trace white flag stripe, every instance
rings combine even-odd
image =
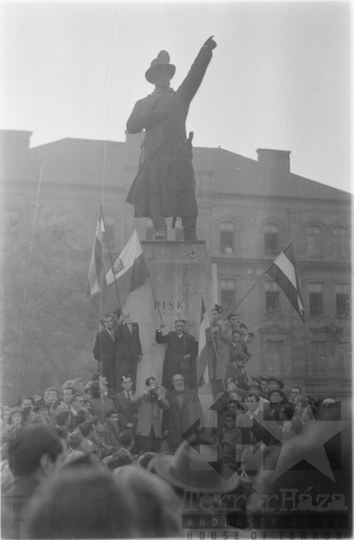
[[[279,255],[279,256],[274,262],[278,267],[286,276],[291,282],[295,289],[297,289],[296,278],[295,273],[295,269],[293,265],[287,257],[283,253]]]
[[[127,272],[133,265],[135,260],[142,254],[142,250],[136,229],[135,229],[130,239],[119,256],[115,262],[115,264],[120,260],[123,265],[123,269],[115,275],[116,280]],[[114,282],[114,278],[113,273],[111,268],[106,276],[107,286]]]

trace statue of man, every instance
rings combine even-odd
[[[195,191],[195,178],[192,163],[192,132],[187,140],[185,124],[190,104],[200,85],[212,56],[212,50],[217,46],[212,36],[205,42],[183,82],[175,92],[170,86],[170,81],[174,75],[176,68],[171,64],[168,51],[161,51],[145,74],[146,79],[156,87],[151,94],[137,102],[127,123],[127,133],[135,134],[145,130],[145,135],[138,172],[126,200],[134,206],[136,217],[151,217],[155,230],[154,240],[167,239],[166,217],[181,217],[185,241],[197,241],[196,224],[198,212]]]

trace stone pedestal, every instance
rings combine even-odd
[[[213,298],[213,280],[211,263],[204,241],[190,242],[158,241],[146,241],[141,243],[151,280],[136,290],[130,293],[126,308],[131,312],[132,320],[139,323],[140,335],[143,351],[143,359],[138,366],[137,379],[137,389],[143,388],[146,377],[154,375],[161,384],[164,356],[167,345],[155,343],[155,333],[164,322],[166,332],[174,331],[174,323],[177,318],[184,318],[187,322],[187,331],[198,339],[201,309],[201,297],[203,297],[207,309],[211,310]],[[214,412],[206,412],[213,402],[213,398],[211,394],[211,385],[206,385],[198,391],[205,414],[206,425],[214,425]]]
[[[166,332],[174,331],[174,323],[177,318],[184,318],[187,322],[187,330],[198,339],[201,307],[201,296],[203,296],[206,306],[211,307],[212,280],[210,259],[208,255],[205,242],[146,241],[141,243],[151,280],[130,294],[126,307],[130,310],[133,320],[139,323],[144,359],[138,367],[137,387],[141,387],[148,376],[154,374],[161,383],[163,362],[166,345],[158,345],[155,340],[155,331],[160,328],[163,320]]]

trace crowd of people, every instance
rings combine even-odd
[[[155,375],[148,376],[142,388],[136,389],[136,367],[142,352],[137,323],[132,323],[129,312],[117,312],[102,319],[102,329],[96,336],[93,351],[99,368],[90,381],[68,380],[60,387],[48,387],[42,395],[22,395],[13,408],[1,405],[1,432],[2,538],[21,538],[24,530],[29,538],[104,537],[119,537],[178,536],[181,532],[180,511],[181,491],[216,494],[231,490],[252,493],[255,475],[260,468],[258,449],[276,449],[288,441],[307,434],[313,420],[324,419],[339,420],[341,416],[341,403],[330,398],[316,398],[305,394],[300,386],[295,384],[286,392],[282,380],[275,376],[247,376],[247,363],[251,357],[250,345],[256,336],[233,314],[224,320],[221,306],[214,305],[211,326],[213,341],[209,370],[215,401],[213,409],[217,411],[217,427],[205,426],[203,412],[197,389],[196,364],[198,345],[194,337],[187,333],[185,320],[177,320],[174,332],[165,333],[163,328],[156,332],[156,342],[167,344],[161,388]],[[198,452],[191,453],[190,447],[201,445],[217,445],[220,467],[229,469],[232,480],[221,485],[211,471],[183,469],[186,461],[202,459]],[[142,503],[147,509],[139,519],[129,518]],[[113,510],[114,504],[121,512],[118,517]],[[94,495],[90,491],[90,485],[95,485]]]

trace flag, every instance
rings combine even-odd
[[[110,299],[117,304],[117,297],[116,286],[118,289],[118,294],[121,307],[126,303],[129,293],[141,286],[146,281],[149,276],[145,260],[136,229],[133,234],[117,259],[106,275],[107,289],[105,296],[106,298],[106,307],[111,304]]]
[[[198,386],[209,383],[210,379],[209,369],[209,365],[212,360],[212,336],[209,318],[206,310],[203,298],[202,297],[201,317],[199,331],[198,351],[197,368],[197,380]]]
[[[90,264],[88,278],[87,298],[92,298],[93,296],[103,292],[106,287],[106,282],[103,258],[102,235],[105,230],[103,221],[102,212],[100,211],[99,217],[97,225],[95,239]]]
[[[297,271],[294,253],[292,244],[290,244],[274,261],[267,272],[279,286],[283,291],[304,322],[305,322],[305,312],[301,293],[301,289]]]

